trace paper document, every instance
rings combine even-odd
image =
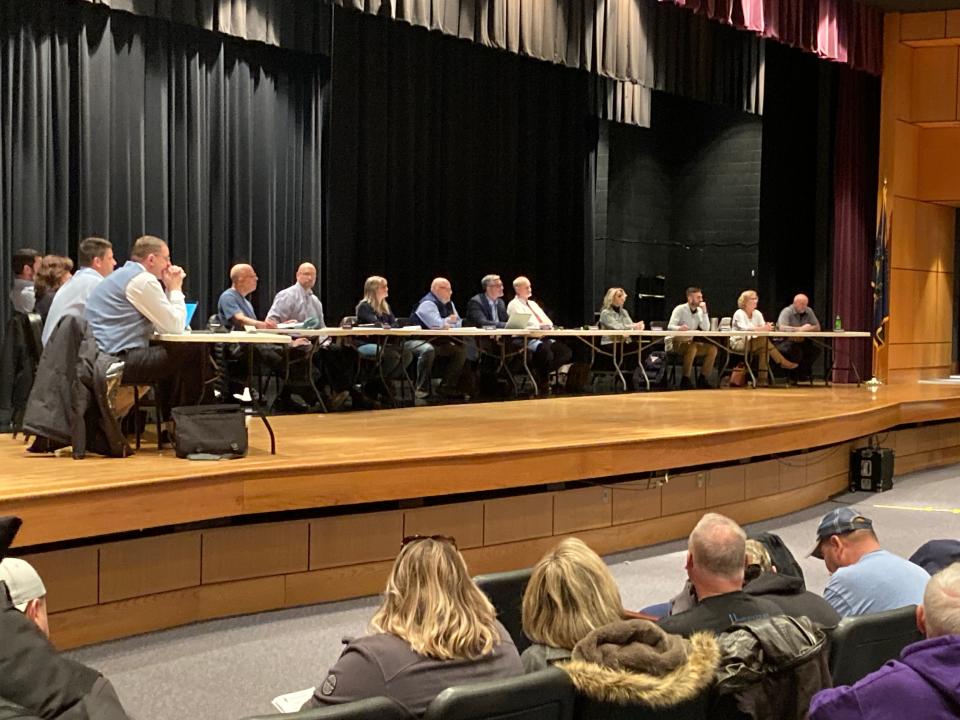
[[[272,700],[272,704],[280,713],[289,713],[298,712],[302,707],[314,694],[315,688],[311,687],[303,690],[288,693],[280,695]]]

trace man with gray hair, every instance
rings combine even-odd
[[[812,699],[809,714],[810,720],[899,720],[905,717],[916,717],[925,720],[945,720],[960,717],[960,580],[960,563],[954,563],[931,578],[926,585],[922,604],[916,607],[917,627],[926,638],[903,648],[898,660],[893,660],[851,686],[843,686],[822,691]]]
[[[707,513],[699,521],[689,536],[686,560],[686,570],[699,602],[694,608],[663,618],[658,623],[667,632],[688,636],[697,631],[721,633],[735,623],[784,614],[779,605],[765,598],[752,596],[743,591],[745,564],[746,535],[741,527],[731,519],[717,513]]]

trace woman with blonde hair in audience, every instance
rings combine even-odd
[[[568,674],[580,693],[593,700],[605,703],[634,704],[666,708],[705,698],[705,691],[712,682],[719,657],[716,639],[710,634],[698,633],[688,640],[665,632],[655,622],[624,610],[615,580],[602,559],[579,539],[569,538],[562,541],[538,562],[533,570],[524,595],[522,609],[524,633],[535,643],[522,654],[525,671],[531,672],[555,663]]]
[[[772,358],[775,362],[785,369],[791,370],[797,368],[798,364],[784,357],[769,337],[745,336],[730,337],[730,349],[742,353],[748,352],[757,355],[759,366],[759,381],[762,386],[768,383],[768,359]],[[764,330],[773,330],[773,324],[765,321],[761,312],[757,308],[759,295],[753,290],[745,290],[738,298],[738,309],[732,317],[732,329],[737,331]]]
[[[382,601],[370,624],[371,633],[348,642],[340,657],[305,707],[341,704],[365,698],[382,696],[394,699],[414,715],[422,714],[431,700],[447,687],[519,675],[523,672],[516,648],[507,631],[497,620],[493,606],[471,578],[453,539],[441,536],[405,538],[389,576]]]
[[[36,300],[34,310],[45,321],[54,297],[59,288],[72,278],[73,262],[69,257],[54,255],[47,255],[42,258],[40,267],[34,281],[35,295]]]

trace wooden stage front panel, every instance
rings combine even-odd
[[[876,395],[853,387],[696,392],[573,398],[334,415],[275,418],[280,455],[266,454],[266,435],[252,425],[253,452],[244,460],[215,463],[183,461],[153,450],[122,460],[27,457],[21,444],[7,436],[0,439],[0,461],[11,471],[0,486],[0,514],[15,513],[26,519],[17,549],[37,566],[47,582],[53,639],[62,647],[71,647],[205,619],[378,593],[404,534],[454,534],[474,573],[529,566],[560,538],[575,534],[604,554],[686,536],[705,510],[720,511],[743,523],[774,517],[821,502],[846,488],[849,450],[871,434],[918,423],[933,423],[886,432],[882,444],[896,448],[898,473],[960,461],[960,391],[941,385],[883,387]]]

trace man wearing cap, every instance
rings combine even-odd
[[[110,682],[95,670],[60,655],[47,638],[46,589],[37,572],[24,560],[3,557],[21,523],[18,518],[0,516],[0,639],[0,718],[69,718],[73,720],[127,720],[127,716]]]
[[[833,510],[823,517],[817,530],[817,540],[809,555],[823,560],[831,576],[824,591],[824,597],[842,617],[869,614],[922,603],[924,589],[930,576],[923,568],[881,548],[871,521],[849,506]]]

